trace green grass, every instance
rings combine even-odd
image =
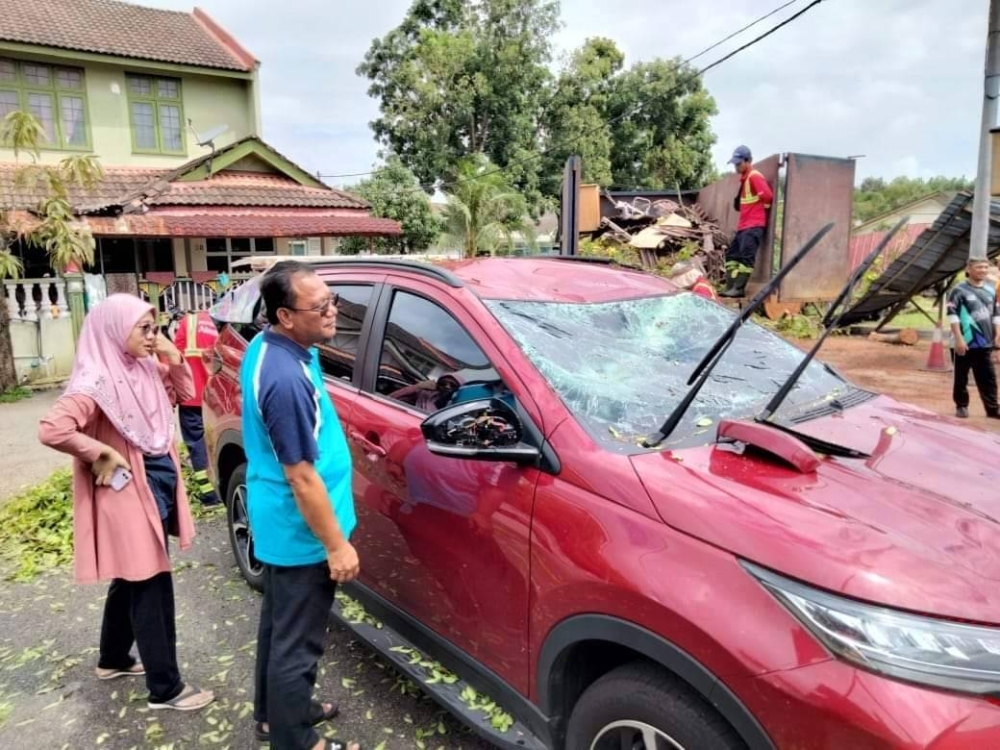
[[[905,328],[924,329],[929,330],[934,328],[934,325],[929,318],[918,310],[913,309],[915,303],[911,303],[906,310],[893,318],[887,325],[892,328]],[[937,320],[937,311],[933,306],[926,304],[921,304],[919,308],[926,311],[931,318]]]
[[[32,395],[32,391],[30,389],[18,386],[0,394],[0,403],[13,403],[28,398]]]

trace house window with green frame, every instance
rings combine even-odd
[[[78,68],[0,58],[0,119],[16,109],[29,112],[39,120],[45,133],[44,149],[91,150],[91,141],[84,71]]]
[[[180,79],[128,74],[127,78],[133,151],[138,153],[185,154],[186,150],[181,85]]]

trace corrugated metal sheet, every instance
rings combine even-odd
[[[875,248],[883,239],[888,231],[877,231],[851,237],[850,245],[849,270],[853,271]],[[932,224],[917,223],[905,226],[883,251],[882,258],[887,259],[893,259],[907,250],[920,235],[923,231],[930,228]]]
[[[922,232],[908,250],[894,260],[886,271],[872,285],[868,294],[843,316],[842,324],[846,325],[874,319],[894,306],[903,303],[913,296],[950,278],[962,270],[967,262],[969,253],[972,201],[971,193],[959,193],[928,230]],[[1000,254],[1000,200],[991,202],[991,217],[988,248],[991,259]]]

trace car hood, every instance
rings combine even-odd
[[[662,519],[671,526],[772,570],[841,594],[915,612],[1000,625],[1000,438],[884,397],[878,397],[833,416],[822,417],[795,427],[802,432],[871,453],[868,459],[823,458],[816,470],[805,473],[762,451],[722,445],[635,455],[632,462]]]

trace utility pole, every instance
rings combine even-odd
[[[989,0],[989,15],[987,45],[985,63],[984,96],[983,104],[978,165],[973,206],[969,255],[969,259],[986,259],[990,224],[991,193],[992,137],[991,131],[997,124],[998,100],[1000,93],[1000,0]]]

